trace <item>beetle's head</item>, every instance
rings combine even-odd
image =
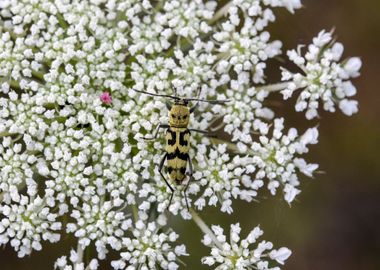
[[[175,127],[179,127],[183,128],[188,126],[190,115],[190,111],[188,107],[187,106],[187,102],[184,100],[178,99],[172,106],[169,111],[169,125]]]

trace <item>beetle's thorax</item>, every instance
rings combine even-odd
[[[190,113],[189,109],[186,105],[180,104],[174,104],[171,108],[169,112],[169,125],[172,127],[185,128],[187,127],[189,123]]]

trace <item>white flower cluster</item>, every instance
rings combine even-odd
[[[126,230],[131,226],[131,220],[126,217],[122,211],[113,211],[111,202],[100,203],[98,198],[94,197],[91,201],[91,204],[83,204],[79,209],[81,210],[73,210],[71,214],[75,221],[74,223],[67,223],[67,233],[73,233],[78,239],[78,244],[84,249],[92,243],[94,243],[100,259],[105,259],[107,252],[107,244],[114,250],[119,250],[123,247],[122,240]]]
[[[253,142],[252,133],[258,132],[261,133],[267,131],[267,126],[265,122],[272,120],[274,116],[274,112],[268,107],[264,107],[263,103],[268,96],[269,92],[261,89],[257,89],[253,87],[247,88],[245,87],[250,83],[247,79],[245,82],[231,81],[231,88],[233,89],[227,92],[227,96],[233,100],[229,105],[221,109],[221,114],[223,114],[224,131],[232,136],[231,141],[238,141],[246,144],[250,144]]]
[[[283,70],[282,79],[290,82],[286,89],[282,91],[285,99],[289,98],[295,90],[300,88],[304,89],[300,93],[295,107],[297,111],[302,111],[306,110],[306,119],[312,119],[318,116],[319,101],[323,102],[323,107],[325,111],[335,112],[335,105],[337,104],[344,114],[350,116],[358,111],[358,102],[350,99],[357,92],[355,87],[350,80],[359,76],[359,71],[362,65],[361,60],[357,57],[350,58],[340,63],[343,53],[344,48],[342,44],[334,41],[331,33],[323,31],[321,31],[317,37],[313,39],[313,44],[309,45],[307,53],[303,56],[301,54],[302,45],[296,50],[287,51],[288,57],[293,62],[301,69],[303,73],[293,73],[285,69]]]
[[[146,220],[140,219],[135,224],[133,228],[131,237],[127,237],[123,238],[123,245],[126,250],[120,253],[121,258],[111,263],[114,269],[126,269],[130,270],[135,269],[147,270],[154,269],[164,269],[175,270],[179,268],[177,261],[179,256],[184,256],[188,255],[184,245],[173,246],[173,244],[178,239],[179,235],[173,231],[161,231],[161,226],[155,222],[150,222],[146,225]],[[159,220],[159,222],[165,222],[165,220]]]
[[[231,225],[229,242],[223,230],[220,226],[213,225],[211,228],[215,235],[214,239],[206,234],[202,241],[204,245],[211,248],[211,255],[202,258],[202,263],[211,266],[217,266],[213,269],[222,270],[247,270],[251,269],[266,270],[279,270],[279,267],[272,267],[274,262],[276,262],[282,266],[291,254],[291,252],[288,248],[284,247],[277,250],[273,248],[273,243],[264,240],[258,243],[258,239],[264,232],[258,227],[254,228],[245,239],[241,239],[240,235],[241,229],[239,223]]]
[[[42,249],[41,241],[48,241],[52,243],[58,242],[60,240],[60,236],[59,232],[62,226],[61,222],[57,221],[58,214],[52,213],[52,211],[49,207],[45,206],[43,199],[39,197],[32,199],[26,196],[22,196],[17,204],[5,205],[0,205],[0,212],[3,217],[0,223],[0,244],[4,245],[8,243],[17,251],[20,258],[30,254],[34,250],[38,251]]]
[[[281,54],[282,41],[272,39],[267,26],[276,21],[275,8],[285,8],[292,13],[301,7],[301,0],[232,0],[222,6],[218,1],[196,0],[139,1],[135,0],[2,0],[0,4],[0,245],[10,245],[22,257],[42,248],[42,241],[58,242],[63,231],[77,240],[77,249],[57,260],[55,267],[64,270],[95,269],[111,249],[122,256],[111,264],[116,269],[178,269],[179,256],[187,255],[184,246],[175,244],[178,236],[165,221],[167,215],[172,214],[195,220],[193,207],[202,212],[207,206],[220,207],[221,212],[232,213],[234,199],[253,201],[264,185],[274,194],[282,189],[286,201],[290,203],[300,191],[300,173],[311,177],[319,165],[307,163],[302,155],[308,152],[309,145],[317,143],[318,128],[310,128],[300,136],[294,127],[285,132],[284,120],[275,115],[270,98],[280,90],[287,99],[297,90],[301,91],[296,107],[298,111],[307,109],[307,119],[317,116],[318,103],[321,99],[326,110],[334,111],[336,103],[347,116],[357,111],[357,102],[350,99],[357,91],[350,80],[359,75],[361,61],[354,57],[340,63],[344,45],[333,42],[331,33],[321,32],[303,57],[299,51],[288,51],[289,59],[300,67],[303,74],[283,70],[283,83],[267,85],[266,69],[268,61]],[[152,93],[210,99],[230,99],[229,103],[217,105],[201,102],[190,118],[190,127],[210,133],[206,135],[192,131],[190,156],[194,169],[193,178],[187,177],[182,184],[171,183],[174,193],[170,206],[171,190],[157,171],[165,149],[163,136],[149,142],[142,137],[150,137],[158,124],[168,124],[166,99],[137,93],[134,89]],[[260,252],[254,264],[259,270],[267,267]],[[97,248],[89,262],[82,255],[92,247]],[[265,254],[281,263],[281,251]]]
[[[237,158],[233,160],[227,152],[227,145],[222,144],[215,148],[211,148],[208,154],[206,147],[199,147],[195,158],[200,166],[200,170],[194,174],[195,181],[199,182],[205,188],[202,195],[198,198],[194,204],[199,209],[203,209],[206,205],[211,205],[215,206],[219,202],[221,205],[221,211],[223,212],[232,213],[232,199],[241,198],[250,201],[257,195],[256,191],[247,189],[241,184],[241,175],[243,170],[236,161]]]
[[[78,252],[73,250],[70,251],[70,256],[68,261],[67,256],[63,256],[57,259],[57,260],[54,265],[55,270],[56,269],[63,270],[94,270],[98,269],[99,265],[99,263],[97,259],[92,259],[87,266],[82,261],[83,254],[83,250],[79,249]]]
[[[284,197],[287,202],[291,203],[300,191],[296,188],[300,183],[298,177],[298,171],[307,176],[312,177],[314,171],[318,168],[318,164],[309,164],[303,159],[298,156],[308,152],[308,144],[317,144],[318,132],[317,128],[309,128],[304,134],[300,136],[295,128],[291,128],[286,134],[283,133],[284,125],[284,119],[274,119],[273,132],[271,139],[264,135],[259,136],[259,142],[254,142],[251,147],[251,153],[250,157],[252,164],[256,167],[254,186],[261,185],[266,178],[269,181],[267,187],[274,196],[278,187],[283,187]]]
[[[266,66],[265,61],[280,54],[282,45],[280,41],[270,41],[270,34],[265,29],[271,21],[276,20],[271,10],[262,8],[261,1],[234,1],[232,6],[228,9],[229,15],[228,20],[222,24],[222,31],[216,32],[213,36],[217,45],[216,51],[220,60],[216,66],[217,73],[228,77],[231,69],[240,77],[245,73],[249,73],[245,76],[251,77],[254,83],[261,83],[265,82],[264,77],[264,70]],[[239,16],[239,8],[244,11],[243,25],[239,31],[237,30],[242,20]]]
[[[193,39],[203,33],[207,33],[212,30],[212,29],[207,22],[209,20],[213,17],[215,6],[216,8],[216,2],[213,1],[205,2],[201,0],[190,1],[182,0],[171,0],[165,2],[163,8],[163,13],[158,16],[158,21],[164,25],[167,25],[176,36],[180,37]]]
[[[0,176],[0,190],[2,193],[2,197],[3,201],[9,204],[12,202],[20,202],[21,198],[18,188],[26,185],[27,189],[26,193],[30,196],[34,196],[37,195],[37,184],[33,177],[33,171],[32,166],[36,163],[37,159],[33,154],[21,153],[22,147],[21,143],[16,143],[12,141],[11,137],[3,138],[2,144],[0,147],[0,167],[2,168]]]

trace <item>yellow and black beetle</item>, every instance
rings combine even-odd
[[[134,89],[134,91],[153,96],[165,97],[174,99],[174,104],[170,104],[166,103],[169,111],[169,124],[159,124],[152,138],[143,137],[147,140],[152,140],[157,138],[160,129],[166,129],[165,138],[166,142],[165,153],[159,165],[159,173],[172,192],[169,202],[168,207],[170,207],[174,192],[174,189],[167,180],[162,171],[166,160],[167,162],[166,169],[171,181],[178,185],[184,181],[186,176],[187,164],[189,165],[189,171],[188,173],[189,179],[184,190],[184,194],[187,207],[189,209],[186,193],[186,191],[193,177],[193,168],[192,161],[189,157],[190,141],[191,131],[207,134],[209,132],[201,130],[188,128],[190,116],[190,114],[194,112],[199,102],[206,102],[214,104],[224,104],[230,100],[212,100],[193,98],[182,98],[175,96],[156,94]],[[191,108],[187,105],[191,101],[197,101],[197,103]]]

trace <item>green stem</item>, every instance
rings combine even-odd
[[[138,209],[136,205],[132,205],[133,216],[136,223],[139,219],[138,214]]]
[[[6,132],[1,132],[0,134],[0,138],[5,137],[16,135],[18,133],[12,133],[5,131]]]
[[[154,13],[155,13],[159,12],[162,8],[164,4],[164,0],[163,2],[162,0],[158,2],[154,8]]]
[[[223,248],[222,244],[219,241],[215,235],[212,231],[202,219],[195,211],[194,209],[190,208],[190,213],[192,217],[192,219],[201,230],[203,233],[208,235],[212,240],[217,247],[222,250]]]
[[[44,73],[43,73],[39,71],[33,70],[32,73],[32,75],[36,78],[41,81],[44,81]]]
[[[215,138],[211,138],[212,143],[217,144],[226,144],[228,148],[229,149],[234,152],[239,152],[238,148],[237,148],[236,144],[230,142],[222,139]]]
[[[256,87],[257,92],[258,91],[263,90],[270,92],[282,91],[283,90],[287,88],[291,82],[283,82],[279,83],[267,85]]]
[[[232,1],[230,1],[228,2],[216,12],[214,16],[208,23],[211,25],[215,23],[217,21],[222,17],[225,16],[228,11],[229,8],[233,5]]]
[[[78,241],[77,248],[77,253],[78,259],[75,264],[74,266],[74,270],[79,270],[79,269],[78,265],[82,263],[83,261],[83,255],[84,251]]]
[[[18,82],[14,80],[10,80],[9,83],[10,87],[13,89],[21,90],[21,88],[19,82]]]
[[[16,138],[12,140],[12,143],[14,143],[20,140],[23,136],[23,134],[19,134]]]
[[[57,17],[59,24],[63,29],[67,29],[68,27],[68,25],[64,18],[62,14],[58,13],[57,13],[56,17]]]

